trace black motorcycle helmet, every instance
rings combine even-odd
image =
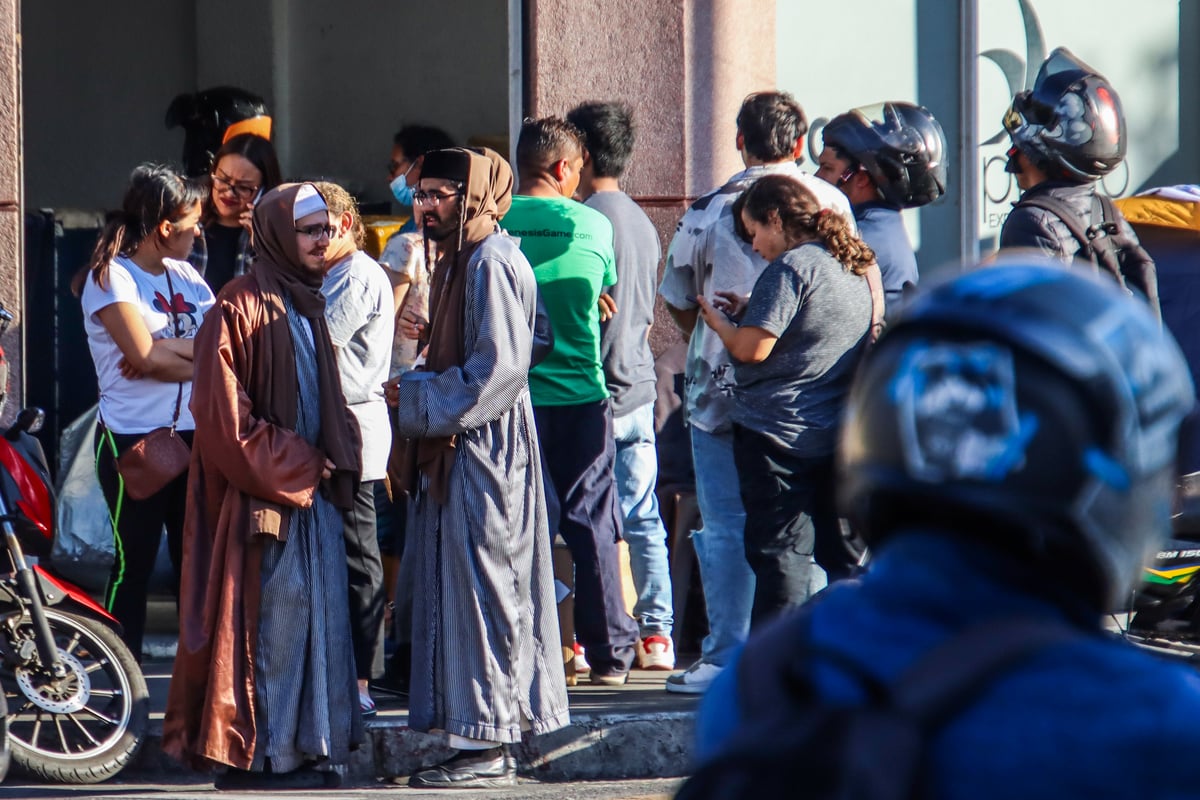
[[[197,92],[180,94],[173,99],[166,112],[165,123],[167,128],[183,127],[185,132],[183,159],[186,175],[194,177],[207,175],[212,166],[213,156],[221,146],[225,131],[231,124],[252,118],[269,116],[264,98],[237,87],[219,86]]]
[[[903,102],[885,102],[878,105],[860,108],[834,117],[821,131],[825,146],[834,148],[866,169],[886,202],[898,208],[913,208],[927,204],[944,194],[947,180],[945,158],[946,140],[941,126],[929,111],[920,106]]]
[[[1084,182],[1097,180],[1115,169],[1124,158],[1126,150],[1126,125],[1119,97],[1109,82],[1065,48],[1054,50],[1040,68],[1032,89],[1017,93],[1004,118],[1004,125],[1015,147],[1051,176]]]
[[[910,302],[864,362],[852,387],[839,452],[839,502],[873,545],[907,528],[932,528],[986,540],[1032,564],[1070,576],[1073,585],[1095,608],[1107,610],[1128,594],[1142,565],[1169,532],[1179,424],[1193,404],[1193,386],[1179,348],[1144,306],[1092,274],[1032,260],[972,271]]]

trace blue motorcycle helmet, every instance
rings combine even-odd
[[[1108,611],[1127,598],[1143,566],[1170,531],[1179,426],[1194,404],[1195,394],[1189,370],[1176,342],[1143,305],[1093,274],[1032,258],[975,269],[931,290],[908,304],[865,360],[852,386],[838,454],[839,499],[842,509],[874,547],[905,529],[932,528],[984,539],[1044,569],[1072,571],[1071,583],[1092,607]]]

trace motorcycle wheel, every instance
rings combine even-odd
[[[8,728],[9,723],[6,704],[4,695],[0,692],[0,782],[2,782],[7,775],[9,769],[11,754],[9,743]]]
[[[54,682],[38,665],[4,664],[0,677],[9,710],[8,736],[13,761],[19,770],[45,780],[71,784],[96,784],[115,775],[134,758],[146,734],[149,712],[149,694],[144,676],[128,648],[111,629],[97,621],[47,608],[45,613],[68,672],[65,678]],[[17,623],[18,640],[34,637],[29,617],[25,616]]]

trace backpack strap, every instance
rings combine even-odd
[[[1074,208],[1065,201],[1045,193],[1021,199],[1014,208],[1035,207],[1049,212],[1058,218],[1068,229],[1080,246],[1081,255],[1099,269],[1104,269],[1124,288],[1125,282],[1116,253],[1113,238],[1120,229],[1113,215],[1115,208],[1098,193],[1092,194],[1091,225],[1085,226]]]
[[[1079,216],[1071,205],[1064,201],[1049,194],[1042,193],[1022,198],[1014,205],[1014,209],[1030,207],[1037,208],[1050,212],[1066,226],[1085,253],[1089,259],[1092,255],[1092,239]]]
[[[907,669],[892,687],[892,707],[912,715],[927,732],[934,731],[986,690],[994,679],[1053,646],[1095,638],[1096,634],[1071,626],[1066,621],[1016,617],[989,620],[970,627],[942,643]]]

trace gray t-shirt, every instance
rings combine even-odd
[[[593,193],[584,203],[607,216],[613,226],[617,282],[610,292],[619,310],[610,321],[601,324],[600,354],[614,415],[618,417],[654,402],[656,396],[654,362],[648,338],[653,318],[661,247],[657,231],[643,210],[626,194],[620,190]]]
[[[325,315],[333,345],[337,348],[337,360],[343,390],[348,406],[358,422],[362,436],[363,480],[378,480],[384,478],[391,441],[391,430],[382,384],[388,379],[394,332],[394,302],[391,287],[382,267],[365,253],[357,250],[353,255],[336,264],[325,275],[322,291],[326,298]]]
[[[809,243],[789,251],[768,265],[757,281],[740,325],[759,327],[779,337],[770,355],[758,364],[736,364],[734,422],[769,437],[800,456],[824,456],[832,452],[840,417],[854,369],[867,339],[872,309],[870,292],[865,278],[851,273],[819,244]]]

